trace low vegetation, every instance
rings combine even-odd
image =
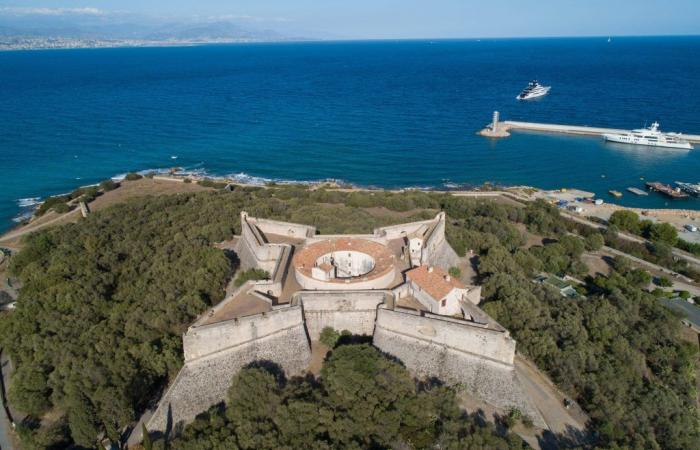
[[[240,287],[248,281],[269,280],[271,275],[266,271],[261,269],[253,268],[240,272],[236,277],[234,283],[236,287]]]
[[[182,365],[181,334],[198,314],[220,301],[234,267],[224,253],[212,245],[240,232],[239,213],[244,208],[252,215],[314,225],[322,233],[369,232],[373,227],[432,217],[439,209],[448,212],[447,238],[461,256],[473,252],[486,301],[484,308],[509,330],[518,341],[518,347],[588,411],[601,448],[695,449],[699,440],[694,367],[696,348],[679,339],[680,322],[647,292],[650,276],[623,259],[615,260],[609,276],[588,277],[581,255],[606,243],[626,248],[613,231],[604,235],[566,220],[551,206],[538,201],[523,207],[428,193],[344,192],[288,186],[274,189],[235,188],[233,192],[221,191],[135,199],[95,213],[77,224],[48,229],[27,237],[22,251],[12,259],[11,271],[23,284],[15,311],[0,323],[0,339],[18,367],[9,396],[13,405],[40,420],[48,410],[61,420],[21,428],[26,448],[62,447],[72,442],[91,448],[100,432],[116,441],[122,427],[132,422]],[[307,448],[378,448],[409,439],[416,445],[438,445],[446,435],[445,448],[520,448],[456,413],[451,395],[446,390],[420,389],[396,367],[370,355],[371,349],[342,350],[336,347],[319,380],[282,382],[263,370],[243,371],[233,384],[229,405],[243,405],[215,410],[185,430],[172,448],[297,448],[296,443],[314,443]],[[378,389],[373,376],[365,390],[365,369],[359,369],[357,384],[335,372],[337,367],[355,367],[334,357],[348,351],[398,380],[390,390]],[[541,271],[584,278],[581,300],[564,299],[555,289],[531,282]],[[665,253],[671,247],[662,238],[653,249],[636,246],[629,247],[673,268],[678,263]],[[252,404],[236,386],[247,382],[266,386]],[[527,248],[523,227],[545,243]],[[438,419],[429,426],[420,419],[423,409]],[[357,395],[372,407],[357,411]],[[369,412],[378,413],[365,432]],[[406,404],[392,398],[398,388]]]

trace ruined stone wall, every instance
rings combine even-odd
[[[304,291],[295,295],[294,302],[300,302],[303,306],[303,311],[307,330],[311,340],[318,340],[323,327],[331,327],[339,331],[346,330],[358,335],[372,335],[377,311],[378,305],[384,302],[387,294],[383,291],[360,291],[346,292],[324,291]]]
[[[280,365],[288,376],[300,374],[308,367],[310,360],[310,349],[303,323],[301,307],[287,307],[264,315],[252,316],[243,324],[211,328],[200,336],[206,335],[208,340],[216,343],[211,348],[208,344],[202,347],[206,355],[186,362],[173,383],[163,396],[156,411],[147,423],[147,429],[151,432],[177,431],[179,427],[190,422],[198,415],[217,403],[224,401],[233,376],[242,368],[254,361],[271,361]],[[190,357],[193,351],[200,343],[189,343]],[[221,349],[214,353],[210,352],[215,348]]]
[[[497,407],[505,409],[516,407],[529,416],[538,427],[544,425],[543,418],[525,395],[515,372],[513,362],[515,343],[506,332],[500,332],[444,318],[416,313],[408,310],[391,310],[379,307],[373,342],[379,349],[400,359],[413,374],[419,377],[436,377],[449,384],[459,384],[468,392]]]

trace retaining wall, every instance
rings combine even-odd
[[[545,426],[544,420],[524,393],[513,367],[515,342],[505,333],[428,315],[424,316],[408,310],[390,310],[379,307],[373,342],[379,349],[400,359],[413,374],[419,377],[435,377],[449,384],[461,384],[466,391],[499,408],[506,409],[516,407],[531,418],[536,425]]]
[[[318,340],[323,327],[331,327],[339,331],[346,330],[358,335],[372,335],[378,306],[386,300],[386,291],[361,291],[345,292],[323,291],[315,292],[307,291],[296,294],[293,301],[296,303],[301,302],[307,330],[311,340]]]
[[[286,309],[248,318],[243,325],[211,327],[208,331],[199,330],[208,335],[211,341],[220,341],[215,347],[223,349],[214,353],[208,345],[202,346],[200,351],[206,352],[206,356],[191,359],[187,362],[162,398],[156,411],[148,422],[147,427],[150,432],[164,432],[168,430],[176,432],[179,426],[189,423],[199,414],[216,404],[224,401],[233,376],[242,368],[254,361],[271,361],[280,365],[288,376],[299,374],[306,370],[310,361],[310,349],[303,323],[301,307],[289,307]],[[190,356],[192,356],[199,343],[188,343]]]

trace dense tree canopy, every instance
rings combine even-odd
[[[98,212],[76,224],[48,229],[28,237],[21,252],[12,259],[12,270],[22,283],[16,310],[0,322],[0,337],[18,367],[9,392],[12,404],[40,419],[47,410],[60,419],[34,430],[20,429],[26,448],[66,447],[71,441],[92,448],[99,432],[116,439],[120,429],[133,421],[182,365],[181,334],[196,316],[221,299],[235,266],[214,244],[239,232],[239,213],[244,208],[252,215],[315,225],[321,233],[366,232],[377,226],[431,217],[440,209],[448,212],[447,238],[461,256],[472,251],[486,300],[485,309],[514,334],[519,350],[531,358],[590,413],[602,448],[645,448],[696,449],[700,441],[694,383],[695,348],[679,339],[679,321],[643,289],[649,276],[622,260],[614,262],[611,276],[586,279],[584,300],[564,299],[556,290],[531,282],[542,271],[585,277],[581,254],[606,244],[687,273],[691,270],[672,258],[665,236],[650,246],[622,241],[611,230],[602,237],[597,231],[565,220],[554,207],[539,201],[522,206],[426,193],[347,192],[291,186],[272,189],[247,189],[135,199]],[[442,448],[513,448],[492,433],[457,415],[448,391],[416,388],[400,370],[361,347],[341,351],[339,347],[326,365],[320,381],[282,381],[264,370],[244,371],[234,384],[227,409],[213,411],[187,429],[175,448],[262,448],[273,443],[289,449],[314,440],[313,448],[384,446],[384,435],[417,443],[446,442]],[[260,394],[269,409],[258,410],[250,398],[234,390],[241,383],[267,386]],[[352,433],[352,423],[364,423],[388,405],[392,407],[377,424]],[[348,388],[356,380],[372,377],[376,392]],[[423,427],[423,410],[444,419],[440,427]],[[523,229],[544,239],[542,245],[527,246]],[[349,361],[365,361],[357,366],[337,356],[356,351]],[[366,408],[356,408],[353,399],[368,400]],[[392,379],[392,388],[385,388],[379,375]],[[403,214],[386,214],[386,209]]]

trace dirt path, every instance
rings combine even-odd
[[[48,226],[56,224],[61,222],[65,222],[69,219],[78,218],[81,209],[77,208],[65,214],[59,215],[48,220],[37,222],[32,222],[22,228],[10,232],[0,237],[0,244],[17,251],[19,248],[19,242],[22,237],[28,234],[39,230]]]
[[[516,354],[515,363],[516,373],[522,384],[525,392],[539,410],[552,433],[556,434],[559,438],[563,437],[567,441],[582,443],[588,439],[586,430],[587,416],[576,404],[567,409],[564,405],[565,396],[557,389],[555,385],[530,362],[521,356]]]

